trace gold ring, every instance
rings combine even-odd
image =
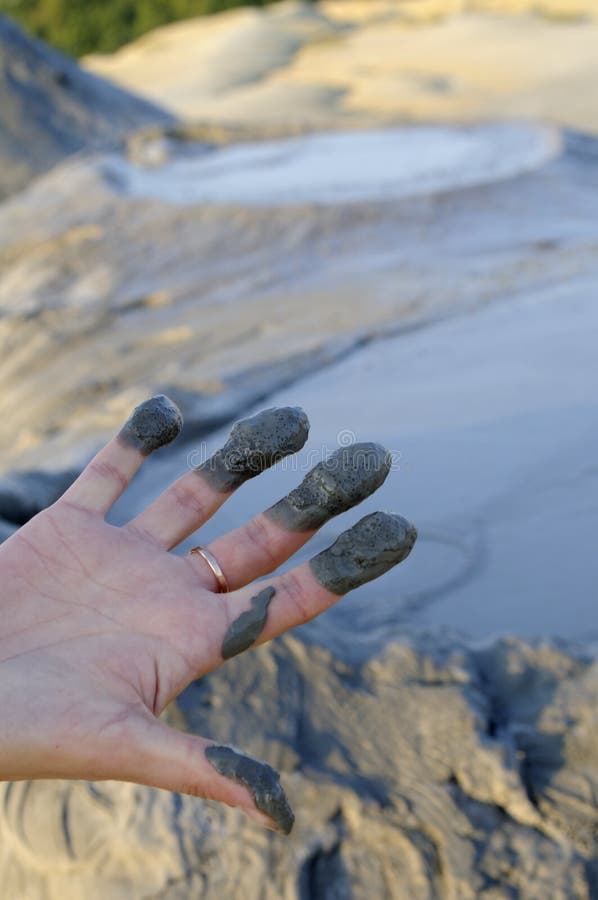
[[[200,546],[196,546],[189,551],[189,555],[196,554],[200,555],[203,558],[210,568],[216,579],[218,586],[217,593],[224,593],[229,592],[229,588],[227,580],[218,562],[212,553],[208,550]]]

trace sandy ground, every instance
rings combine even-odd
[[[594,900],[598,871],[595,851],[596,741],[598,737],[598,665],[587,657],[545,643],[537,647],[512,639],[479,650],[437,635],[434,639],[404,637],[367,665],[351,666],[325,650],[288,637],[241,656],[190,687],[171,711],[176,724],[244,749],[280,769],[298,819],[289,839],[256,829],[237,809],[125,783],[44,781],[13,783],[0,788],[0,890],[10,900],[190,900],[279,900],[283,898],[367,898],[373,900],[539,900]]]
[[[325,0],[316,8],[291,0],[263,10],[244,9],[175,24],[156,30],[110,56],[87,57],[85,66],[167,107],[184,118],[207,122],[270,123],[320,128],[406,121],[431,122],[482,121],[492,118],[536,118],[598,133],[598,110],[592,85],[598,85],[598,3],[594,0],[506,0],[467,2],[463,0],[359,0]]]

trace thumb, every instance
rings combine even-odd
[[[221,802],[233,807],[239,807],[251,818],[263,826],[288,835],[294,825],[294,815],[281,784],[278,772],[268,765],[229,746],[222,745],[172,728],[149,714],[147,718],[140,714],[130,723],[133,727],[127,741],[121,747],[119,771],[115,778]]]

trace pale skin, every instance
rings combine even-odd
[[[144,454],[117,435],[97,454],[74,484],[54,505],[40,513],[0,546],[2,613],[0,621],[0,779],[13,780],[45,778],[108,779],[128,781],[215,800],[240,808],[260,824],[272,828],[272,819],[256,808],[251,791],[214,771],[203,752],[212,740],[174,730],[157,717],[190,682],[223,664],[222,643],[229,625],[249,607],[256,590],[253,580],[274,570],[315,533],[288,531],[262,514],[208,545],[225,572],[231,592],[217,594],[215,577],[200,556],[177,556],[169,552],[210,518],[231,493],[218,493],[198,473],[187,471],[138,516],[120,528],[107,523],[104,518],[144,460]],[[307,563],[266,581],[276,591],[259,644],[314,618],[340,598],[319,583]]]

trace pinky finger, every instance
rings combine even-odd
[[[105,514],[124,491],[146,457],[155,450],[171,442],[179,433],[182,427],[182,416],[175,404],[166,397],[160,395],[150,399],[135,408],[118,435],[99,451],[63,496],[62,500],[94,512]]]

